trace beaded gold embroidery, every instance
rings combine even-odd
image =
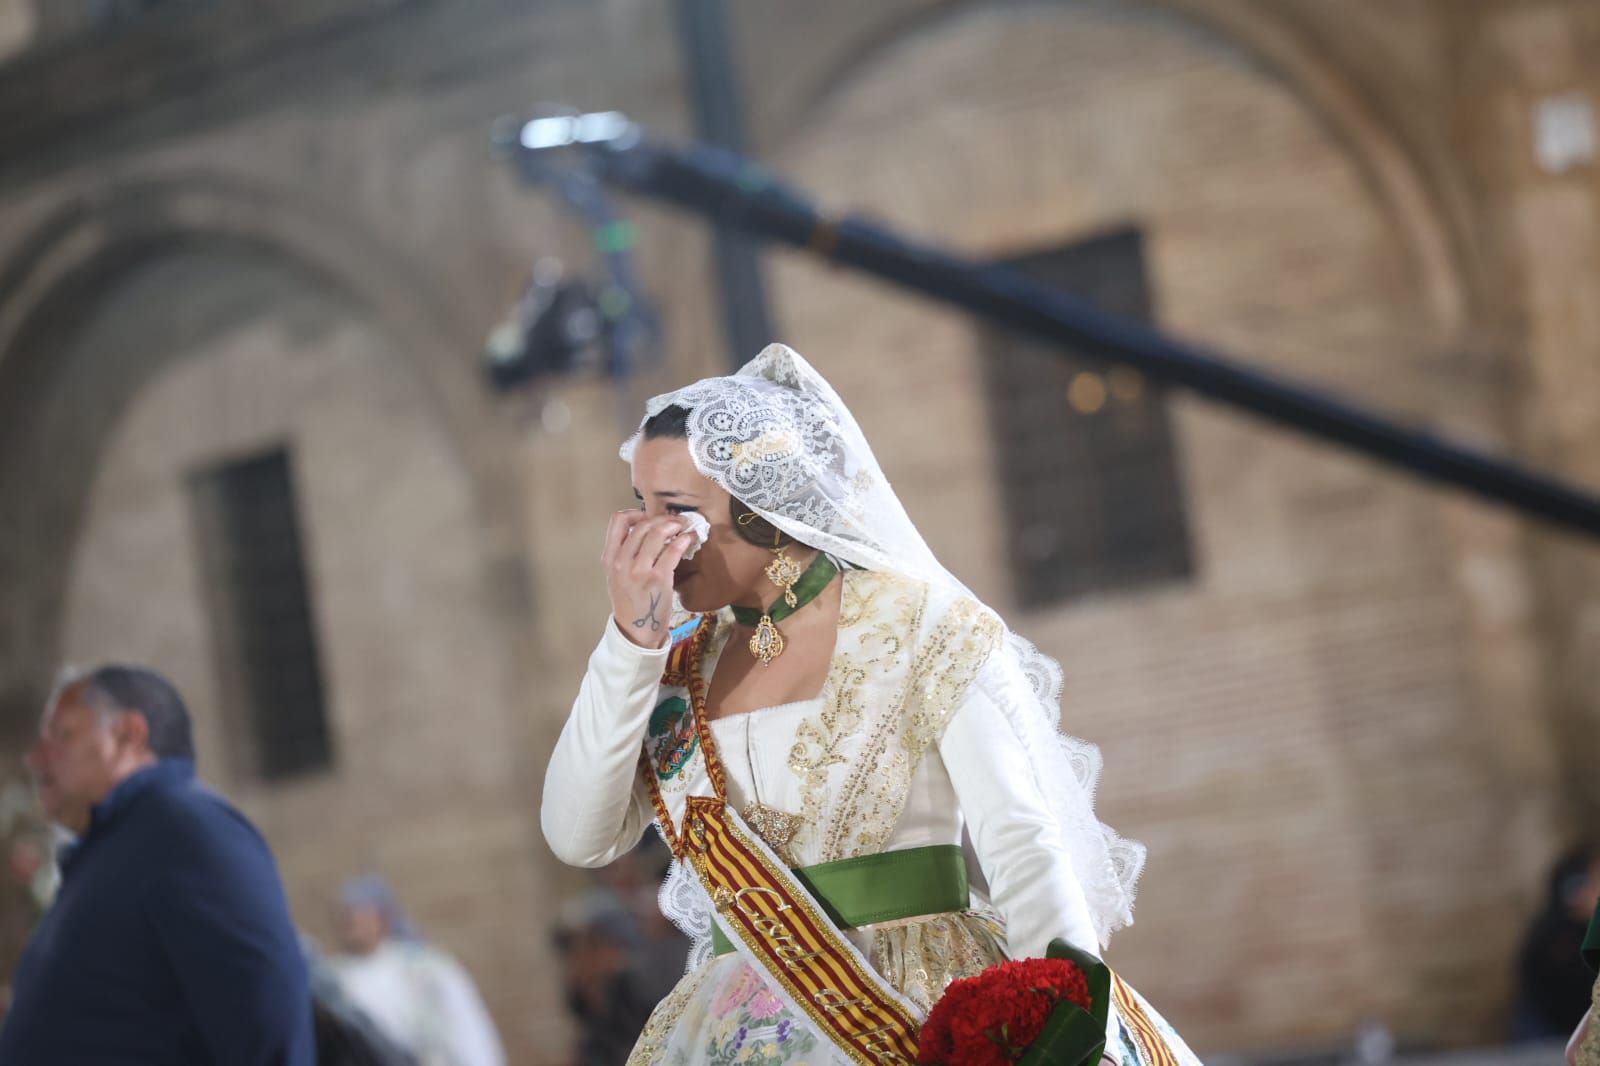
[[[805,821],[803,816],[789,814],[759,801],[746,805],[742,813],[747,824],[781,857],[792,864],[794,860],[788,853],[789,845]]]
[[[845,575],[838,640],[821,713],[799,724],[788,765],[801,781],[805,830],[792,849],[810,862],[824,862],[878,852],[886,845],[904,809],[912,779],[929,744],[935,741],[1002,633],[997,617],[966,597],[932,606],[929,586],[897,575],[856,571]]]
[[[924,1012],[930,1010],[953,980],[973,976],[1006,959],[1003,924],[994,916],[976,911],[922,916],[872,927],[869,957],[876,972]]]
[[[871,720],[866,695],[871,690],[875,699],[889,691],[905,669],[901,649],[916,625],[919,585],[892,575],[858,571],[847,573],[842,592],[840,626],[822,711],[799,725],[788,765],[801,781],[804,815],[810,840],[798,850],[810,862],[824,862],[856,855],[844,838],[854,828],[845,811],[892,826],[904,804],[904,797],[887,796],[875,807],[860,801],[861,782],[878,771],[859,743]],[[846,767],[845,780],[838,780],[836,767]]]

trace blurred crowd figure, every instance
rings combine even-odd
[[[340,896],[340,945],[343,953],[327,959],[327,970],[348,1002],[369,1020],[381,1035],[414,1058],[418,1066],[504,1066],[505,1058],[498,1033],[469,974],[451,955],[421,939],[402,910],[388,882],[370,874],[347,883]]]
[[[563,963],[565,993],[578,1027],[578,1046],[572,1062],[575,1066],[620,1066],[625,1063],[652,1010],[672,989],[685,972],[690,941],[663,916],[656,900],[671,857],[659,839],[650,833],[638,847],[610,865],[590,872],[592,887],[565,903],[553,938]]]
[[[309,972],[317,1066],[420,1066],[417,1057],[388,1037],[366,1013],[350,999],[327,959],[309,938],[302,937]]]
[[[1588,927],[1600,898],[1600,855],[1585,847],[1569,850],[1552,869],[1545,900],[1523,937],[1517,964],[1517,997],[1513,1015],[1512,1038],[1519,1041],[1567,1039],[1590,1005],[1595,977],[1580,954]]]
[[[0,1062],[23,1064],[91,1062],[313,1066],[314,1045],[307,971],[272,854],[262,836],[231,804],[196,780],[190,717],[178,692],[163,676],[139,666],[109,665],[64,676],[46,703],[38,735],[26,757],[44,812],[72,838],[57,854],[61,886],[33,930],[16,971],[14,991],[0,1034]]]
[[[6,911],[32,926],[11,987],[0,988],[0,1063],[131,1062],[293,1066],[505,1066],[500,1040],[472,981],[455,959],[418,938],[385,881],[369,875],[349,883],[340,896],[340,955],[325,958],[294,927],[271,851],[247,818],[196,778],[191,719],[177,689],[161,675],[143,667],[114,664],[64,675],[46,702],[37,739],[25,758],[34,789],[0,794],[0,844],[5,845],[5,888],[26,898]],[[60,842],[53,850],[46,824],[25,816],[35,793]]]
[[[5,856],[4,873],[0,877],[0,974],[6,983],[0,984],[0,1024],[12,1000],[10,980],[17,968],[23,948],[32,930],[47,909],[59,885],[59,870],[55,861],[56,843],[67,839],[67,834],[42,816],[32,781],[13,778],[0,787],[0,849]]]

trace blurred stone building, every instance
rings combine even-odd
[[[171,672],[197,709],[204,774],[241,802],[276,847],[301,924],[325,934],[334,886],[367,868],[390,874],[424,930],[471,966],[519,1064],[559,1061],[568,1035],[547,934],[561,897],[582,883],[545,851],[535,817],[543,765],[607,610],[595,560],[608,511],[629,504],[617,392],[603,382],[566,383],[541,413],[483,387],[478,352],[540,255],[587,267],[585,234],[489,156],[489,120],[543,101],[623,110],[671,138],[695,128],[674,7],[644,0],[274,0],[106,4],[11,0],[0,10],[0,385],[0,754],[14,768],[58,662],[133,657]],[[1374,1017],[1415,1043],[1494,1041],[1503,1032],[1515,940],[1556,849],[1600,823],[1600,779],[1588,772],[1600,729],[1600,559],[1593,548],[1102,366],[1062,367],[1010,336],[787,252],[766,256],[777,335],[808,355],[851,402],[913,515],[948,565],[1065,664],[1067,728],[1104,746],[1103,816],[1151,849],[1137,917],[1110,956],[1202,1051],[1332,1045]],[[1600,485],[1600,177],[1595,168],[1600,9],[1581,0],[1076,0],[988,3],[741,0],[729,6],[751,151],[835,208],[862,210],[980,258],[1006,261],[1281,373],[1593,486]],[[665,362],[631,396],[726,368],[708,232],[696,221],[633,203],[644,282],[665,316]]]

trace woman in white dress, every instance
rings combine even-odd
[[[842,400],[795,351],[773,344],[736,375],[705,380],[650,401],[641,430],[622,447],[642,507],[612,516],[602,556],[612,611],[546,775],[541,822],[553,852],[570,865],[602,866],[629,850],[653,820],[678,859],[662,893],[663,910],[697,940],[687,976],[655,1011],[629,1062],[693,1066],[733,1063],[886,1063],[916,1061],[916,1029],[949,982],[1008,958],[1040,957],[1055,937],[1097,957],[1113,931],[1128,922],[1144,850],[1097,822],[1091,806],[1099,752],[1058,732],[1059,670],[941,567],[910,521]],[[1118,979],[1104,1056],[1118,1063],[1188,1064],[1197,1061],[1161,1018]]]

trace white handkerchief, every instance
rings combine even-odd
[[[687,550],[681,559],[685,560],[692,559],[709,537],[710,531],[709,521],[701,514],[697,512],[686,512],[680,516],[688,523],[687,533],[696,537],[696,543]]]

